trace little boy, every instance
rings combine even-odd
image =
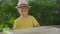
[[[28,11],[30,7],[29,5],[28,7],[28,2],[25,0],[20,0],[17,7],[16,7],[20,15],[21,16],[17,18],[14,23],[13,29],[18,29],[31,28],[40,26],[36,19],[32,16],[30,15],[28,15]]]

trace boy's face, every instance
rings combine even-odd
[[[21,7],[17,8],[17,9],[20,15],[25,16],[28,14],[29,7]]]

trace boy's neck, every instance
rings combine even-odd
[[[21,14],[20,18],[22,18],[22,19],[27,17],[29,15],[23,16]]]

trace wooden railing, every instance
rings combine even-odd
[[[11,30],[7,31],[6,30],[7,34],[60,34],[60,28],[57,28],[53,26],[42,26],[42,27],[30,28],[17,30]]]

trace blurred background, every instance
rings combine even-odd
[[[29,11],[29,14],[34,16],[37,20],[41,26],[45,26],[54,25],[60,25],[60,0],[28,0],[29,4],[31,7]],[[7,28],[12,28],[14,23],[14,20],[19,17],[19,14],[16,8],[15,7],[17,6],[18,0],[0,0],[0,29]]]

